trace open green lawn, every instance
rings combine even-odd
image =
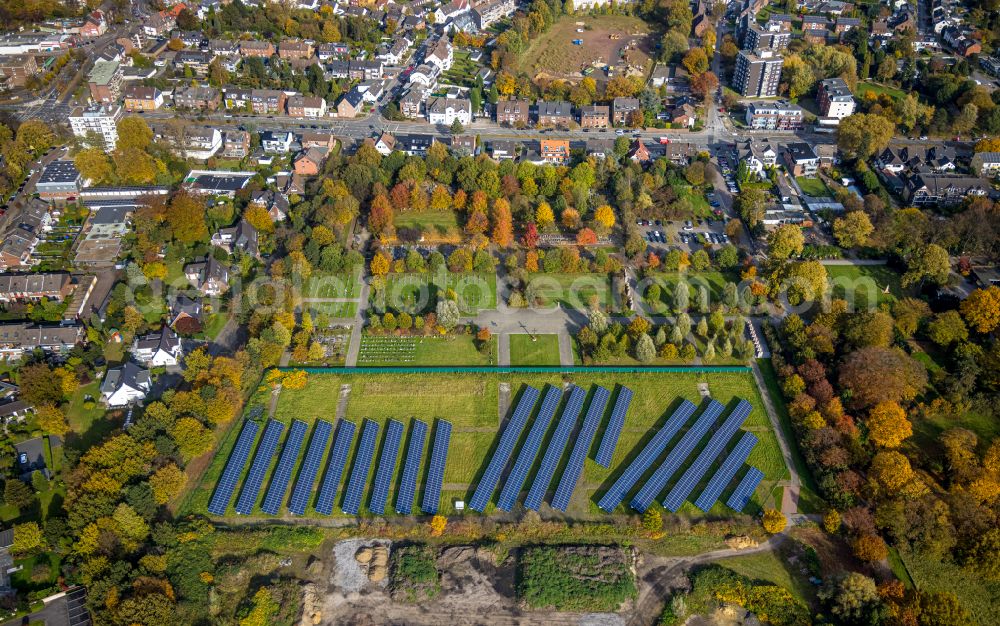
[[[119,425],[106,418],[104,408],[100,403],[100,384],[96,381],[87,385],[78,387],[71,398],[66,412],[69,425],[72,432],[67,435],[66,440],[67,445],[81,450],[85,450],[102,439]],[[87,397],[94,398],[94,405],[89,409],[85,407]]]
[[[673,296],[676,285],[683,280],[688,285],[689,301],[692,306],[697,302],[698,291],[703,287],[709,289],[710,303],[714,304],[722,302],[725,285],[729,282],[739,283],[739,277],[733,273],[713,271],[698,272],[690,271],[685,272],[669,271],[653,272],[647,276],[653,284],[660,286],[660,303],[668,309],[672,309],[674,301]]]
[[[704,193],[699,189],[689,186],[680,186],[675,188],[679,198],[687,198],[693,208],[693,216],[696,218],[703,218],[712,216],[712,210]]]
[[[828,276],[833,285],[833,298],[849,298],[853,295],[855,306],[863,309],[873,298],[877,298],[878,303],[890,303],[906,295],[901,284],[901,277],[899,273],[885,265],[864,266],[850,265],[825,265]],[[889,293],[883,293],[888,284]]]
[[[476,274],[428,273],[426,274],[391,274],[387,276],[384,290],[385,306],[393,310],[419,314],[433,310],[439,296],[443,296],[448,289],[453,290],[458,297],[459,307],[463,314],[474,315],[480,311],[496,308],[496,274]]]
[[[464,365],[496,365],[496,339],[491,340],[491,348],[485,353],[478,351],[473,336],[467,335],[449,336],[407,337],[363,335],[358,360],[358,366],[406,366],[410,365],[429,366]]]
[[[804,194],[811,197],[827,197],[831,195],[830,191],[820,178],[800,176],[795,179]]]
[[[518,366],[558,366],[560,362],[558,336],[553,334],[536,335],[522,334],[513,334],[509,336],[510,346],[511,365]]]
[[[909,552],[901,551],[900,556],[914,584],[919,590],[929,592],[951,592],[957,596],[962,606],[971,612],[977,623],[983,626],[1000,623],[1000,583],[989,580],[956,564],[944,563]]]
[[[299,419],[310,423],[319,418],[333,421],[343,385],[350,385],[344,417],[358,425],[367,418],[380,424],[380,443],[387,419],[402,420],[408,431],[412,419],[420,419],[432,427],[436,419],[447,419],[454,425],[444,481],[441,508],[449,512],[454,498],[468,500],[498,441],[501,399],[506,398],[506,418],[526,383],[543,390],[545,385],[561,386],[570,381],[591,392],[598,383],[613,391],[612,401],[606,409],[567,513],[576,518],[599,519],[603,515],[595,503],[673,410],[680,397],[702,404],[697,385],[706,381],[713,398],[728,406],[737,398],[747,398],[754,407],[742,428],[758,435],[760,442],[748,460],[767,474],[746,513],[752,513],[770,502],[775,483],[788,475],[750,373],[626,373],[578,372],[569,374],[493,373],[484,374],[368,373],[312,373],[304,390],[282,389],[274,416],[283,422]],[[616,385],[626,385],[635,393],[609,470],[592,461],[608,419]],[[236,431],[231,432],[182,511],[202,514],[236,438]],[[392,514],[402,461],[398,462],[386,511]],[[721,504],[711,511],[713,517],[733,514]],[[687,516],[702,516],[688,503],[680,511]],[[417,499],[422,495],[425,467],[418,478]],[[569,454],[564,452],[555,475],[560,476]],[[542,456],[538,456],[528,476],[531,481]],[[256,402],[266,404],[269,393],[260,393]],[[519,450],[528,429],[524,430],[514,451]],[[546,442],[554,429],[555,419],[547,431]],[[309,507],[306,517],[320,517]],[[349,459],[355,458],[357,435]],[[347,472],[337,493],[342,494]],[[732,485],[722,494],[727,498]],[[501,387],[510,391],[502,395]]]
[[[336,274],[317,272],[304,281],[302,287],[302,298],[323,298],[327,299],[338,298],[357,298],[360,293],[360,285],[357,274]]]
[[[613,303],[611,284],[606,274],[576,274],[546,273],[533,275],[527,280],[526,295],[529,302],[541,307],[550,307],[558,305],[564,308],[579,309],[587,309],[594,298],[603,308],[610,308]]]
[[[872,82],[865,81],[857,83],[856,93],[857,97],[864,98],[865,94],[869,92],[873,93],[877,96],[882,94],[888,95],[894,99],[902,99],[906,94],[899,89],[892,87]]]
[[[423,211],[409,211],[397,213],[394,223],[398,234],[403,229],[418,229],[424,242],[439,241],[452,241],[461,238],[461,232],[455,211],[449,210],[427,210]],[[473,71],[469,78],[474,77],[477,72]]]
[[[332,318],[352,318],[356,315],[358,304],[357,302],[310,302],[303,305],[310,313],[315,318],[320,315],[325,315]]]
[[[789,591],[798,600],[807,605],[811,604],[815,597],[815,589],[808,580],[808,574],[804,574],[801,570],[801,563],[789,562],[788,557],[784,551],[767,551],[719,560],[717,564],[732,570],[756,581],[765,581],[779,586]]]

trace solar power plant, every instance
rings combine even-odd
[[[751,467],[747,474],[743,478],[735,490],[731,495],[727,502],[727,506],[738,512],[742,512],[748,503],[754,492],[764,476],[762,472],[755,467]]]
[[[316,476],[332,430],[332,425],[324,420],[318,420],[316,424],[312,438],[301,466],[299,475],[292,492],[287,509],[295,515],[304,515]]]
[[[694,404],[687,400],[683,400],[679,406],[630,464],[601,499],[598,504],[601,509],[610,513],[618,506],[642,475],[648,470],[680,429],[687,421],[697,408]]]
[[[335,496],[343,474],[355,430],[355,423],[340,419],[334,443],[328,461],[326,472],[317,497],[315,508],[317,512],[327,515],[332,515]]]
[[[273,457],[285,425],[277,420],[270,419],[265,427],[264,432],[259,443],[248,474],[244,482],[242,490],[235,506],[235,511],[239,514],[251,514],[257,499],[267,470]]]
[[[514,505],[540,448],[562,394],[558,387],[549,386],[544,396],[538,413],[533,423],[526,440],[519,452],[513,468],[502,489],[498,501],[498,508],[504,511],[510,511]]]
[[[663,501],[663,506],[673,512],[677,511],[713,463],[719,456],[750,413],[751,405],[742,399],[737,406],[724,421],[705,446],[671,489]]]
[[[303,421],[293,420],[277,466],[272,476],[270,484],[261,508],[262,512],[272,515],[276,515],[280,509],[306,434],[309,428]]]
[[[359,510],[363,492],[375,450],[379,428],[377,422],[365,419],[352,471],[346,488],[342,511],[347,514],[356,515]]]
[[[571,385],[568,397],[555,430],[550,440],[524,503],[525,508],[537,511],[541,504],[547,491],[559,462],[565,450],[569,437],[575,426],[583,407],[586,394],[583,389],[575,385]]]
[[[212,498],[207,508],[209,513],[217,515],[224,515],[235,490],[246,463],[259,427],[257,422],[248,420],[244,424],[240,434],[227,462]]]
[[[707,512],[715,505],[722,492],[745,462],[758,441],[757,437],[753,433],[745,432],[735,448],[729,454],[709,481],[702,493],[694,503],[700,510]]]
[[[518,404],[501,437],[498,445],[469,503],[470,508],[479,512],[483,512],[489,502],[498,483],[501,475],[509,460],[514,447],[539,396],[539,389],[526,385]]]
[[[724,409],[723,405],[712,400],[688,431],[684,433],[679,441],[668,453],[663,462],[656,470],[631,501],[630,506],[640,512],[644,512],[665,487],[667,483],[698,444]]]
[[[622,386],[619,391],[607,426],[604,432],[595,460],[597,464],[605,468],[609,467],[624,424],[625,417],[633,396],[633,392],[629,388]]]
[[[610,397],[610,393],[605,387],[597,386],[592,397],[591,402],[563,473],[551,502],[552,507],[564,512],[568,506],[583,469],[584,463]]]
[[[423,501],[421,509],[425,514],[436,514],[438,510],[445,466],[452,427],[449,421],[439,419],[436,424],[435,433],[429,468],[425,481]]]
[[[402,436],[405,430],[403,424],[395,420],[389,419],[387,426],[386,433],[380,458],[374,481],[374,489],[369,504],[369,510],[379,515],[384,514],[384,510],[387,499],[391,481],[395,468]]]
[[[411,428],[410,439],[404,465],[399,493],[397,495],[395,508],[397,513],[403,515],[409,515],[412,510],[418,474],[427,432],[427,423],[415,419]]]

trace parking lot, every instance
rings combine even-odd
[[[730,243],[730,238],[725,232],[726,219],[705,219],[701,220],[671,221],[667,220],[636,220],[638,225],[649,247],[656,249],[667,249],[675,247],[688,251],[692,251],[708,246],[720,246]]]

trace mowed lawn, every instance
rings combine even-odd
[[[877,299],[877,304],[891,303],[905,295],[901,282],[900,274],[886,265],[869,265],[865,266],[851,265],[825,265],[828,277],[833,287],[832,294],[834,298],[846,298],[854,301],[855,307],[864,308],[870,302]],[[884,292],[888,285],[888,293]]]
[[[604,308],[611,308],[613,301],[610,279],[605,274],[578,274],[546,273],[533,275],[527,280],[526,295],[530,305],[545,307],[559,306],[572,309],[587,309],[593,299]]]
[[[413,314],[420,314],[433,310],[439,297],[444,297],[449,289],[457,294],[461,314],[474,315],[483,309],[496,309],[496,274],[461,274],[443,273],[408,274],[391,274],[386,277],[384,306],[397,311],[403,311]]]
[[[394,224],[398,234],[401,230],[410,229],[420,230],[424,243],[459,241],[461,237],[461,230],[459,226],[456,213],[451,210],[428,210],[424,211],[409,211],[397,213],[395,217]]]
[[[338,298],[356,299],[360,293],[360,285],[357,274],[335,274],[316,272],[302,283],[302,298],[321,298],[325,299]]]
[[[312,425],[318,418],[334,422],[340,397],[347,393],[344,417],[358,426],[336,500],[335,516],[342,516],[338,509],[355,456],[363,420],[378,422],[380,451],[388,419],[401,421],[407,430],[398,454],[386,514],[392,516],[408,439],[414,419],[423,420],[430,428],[417,485],[417,503],[421,500],[436,419],[450,420],[453,429],[440,505],[442,512],[452,512],[453,499],[469,500],[498,442],[501,406],[506,407],[505,420],[528,383],[543,392],[546,385],[562,386],[569,381],[582,387],[589,393],[586,407],[598,383],[612,392],[568,512],[575,519],[599,519],[604,514],[595,506],[598,499],[659,428],[683,397],[702,406],[697,383],[706,382],[713,397],[730,408],[739,397],[749,400],[754,407],[743,428],[756,434],[761,440],[748,461],[767,475],[746,512],[751,513],[772,503],[776,482],[789,476],[750,373],[647,373],[499,374],[445,374],[312,373],[304,390],[282,389],[274,417],[287,424],[297,418]],[[618,385],[627,385],[635,394],[609,469],[598,466],[593,460],[611,412]],[[228,436],[185,512],[203,513],[238,433]],[[379,458],[372,461],[361,514],[367,517],[373,478]],[[549,494],[554,490],[569,456],[572,440],[560,460]],[[531,483],[541,458],[541,452],[532,465],[524,489]],[[689,517],[702,515],[688,503],[680,511]],[[721,516],[733,514],[721,504],[710,513]],[[543,450],[555,427],[555,418],[547,429]],[[262,501],[272,473],[270,469],[259,497]],[[519,451],[528,432],[526,426],[514,451]],[[312,509],[312,498],[305,517],[322,517]],[[313,488],[314,497],[323,477],[323,469]],[[326,468],[329,445],[319,466]],[[565,393],[555,416],[561,415]],[[296,468],[285,502],[298,473]],[[735,482],[722,493],[727,498]],[[625,504],[619,512],[629,512]]]
[[[511,365],[516,366],[558,366],[560,362],[558,336],[553,334],[532,335],[526,334],[513,334],[509,336]]]
[[[444,366],[455,365],[486,366],[496,364],[496,339],[491,339],[490,349],[481,352],[476,346],[474,338],[470,335],[413,337],[379,336],[362,335],[358,361],[358,366]]]
[[[803,193],[811,197],[827,197],[831,195],[829,190],[823,182],[818,178],[799,176],[796,181]]]

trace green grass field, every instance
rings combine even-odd
[[[827,197],[831,195],[830,191],[824,183],[818,178],[799,176],[796,181],[803,193],[811,197]]]
[[[989,580],[956,564],[940,562],[932,558],[926,558],[910,552],[901,551],[900,556],[914,584],[919,590],[927,592],[951,592],[957,596],[962,606],[971,612],[977,623],[983,626],[1000,623],[1000,583]]]
[[[357,274],[341,274],[315,273],[303,282],[302,289],[302,298],[357,298],[360,293],[360,285]]]
[[[363,335],[358,360],[358,366],[405,366],[409,365],[432,366],[463,365],[496,365],[496,340],[493,338],[491,348],[485,355],[476,348],[473,337],[466,335],[439,337],[394,337]]]
[[[496,309],[496,274],[429,274],[391,274],[386,277],[385,296],[385,306],[391,309],[418,314],[432,310],[437,298],[449,288],[457,293],[461,313],[473,316],[481,310]]]
[[[443,241],[451,241],[461,238],[461,232],[455,211],[449,210],[427,210],[425,211],[409,211],[396,213],[394,222],[397,232],[401,229],[419,229],[424,238],[424,242]],[[469,78],[475,77],[475,71],[473,71]]]
[[[596,298],[597,302],[604,308],[610,308],[613,302],[611,286],[608,277],[603,274],[570,274],[553,273],[549,274],[535,274],[530,277],[526,289],[527,299],[538,306],[545,307],[559,306],[574,309],[587,309],[592,299]]]
[[[314,317],[318,315],[323,314],[333,318],[353,318],[357,311],[358,303],[354,302],[310,302],[304,304],[305,309],[309,311]]]
[[[878,303],[891,303],[905,295],[901,282],[900,274],[887,266],[883,265],[866,266],[846,265],[825,265],[828,277],[833,286],[833,298],[844,298],[853,295],[855,306],[859,308],[865,308],[869,302],[876,298]],[[883,293],[888,284],[889,293]]]
[[[304,390],[282,389],[274,417],[287,424],[294,418],[311,423],[320,418],[333,421],[344,384],[350,386],[344,417],[359,425],[368,418],[380,424],[380,439],[387,419],[402,420],[408,431],[412,420],[419,419],[431,426],[437,418],[450,420],[454,427],[442,491],[441,512],[452,513],[454,499],[469,500],[498,440],[499,412],[502,386],[508,390],[506,418],[526,383],[539,388],[572,382],[591,392],[597,383],[614,392],[615,385],[627,385],[635,394],[609,470],[593,462],[613,401],[606,408],[567,514],[577,519],[599,519],[604,516],[595,503],[673,410],[680,397],[701,404],[697,383],[706,382],[713,398],[728,406],[737,398],[746,398],[754,407],[742,428],[755,433],[760,439],[748,462],[760,468],[766,476],[746,512],[751,513],[770,503],[775,483],[789,476],[750,373],[606,373],[540,374],[518,373],[463,374],[345,373],[311,374]],[[183,511],[202,514],[237,436],[235,429],[227,436],[201,482],[183,506]],[[386,513],[392,515],[402,462],[397,465]],[[687,517],[704,516],[688,502],[679,512]],[[718,503],[710,515],[725,516],[733,513]],[[426,464],[418,481],[417,500],[421,501]],[[270,394],[264,389],[254,401],[264,406]],[[560,476],[569,454],[565,451],[555,475]],[[529,484],[541,459],[540,454],[528,475]],[[349,473],[345,472],[338,494],[342,494]],[[321,517],[309,507],[306,517]],[[354,459],[357,435],[349,459]],[[546,442],[555,424],[549,426]],[[527,428],[519,440],[522,446]],[[727,498],[732,485],[722,495]],[[320,466],[326,468],[325,457]]]
[[[714,304],[722,301],[725,285],[729,282],[739,283],[739,277],[734,274],[715,271],[696,272],[690,271],[682,273],[675,271],[653,272],[648,276],[653,283],[661,287],[660,302],[671,309],[673,305],[673,293],[675,287],[682,279],[688,283],[690,302],[692,306],[696,303],[697,291],[702,287],[709,289],[710,303]]]
[[[559,348],[557,335],[543,335],[513,334],[509,336],[510,344],[511,365],[518,366],[548,366],[560,364]]]
[[[866,94],[870,92],[878,96],[883,94],[892,97],[894,100],[903,98],[906,94],[899,89],[876,83],[866,81],[857,83],[856,95],[860,98],[864,98]]]

